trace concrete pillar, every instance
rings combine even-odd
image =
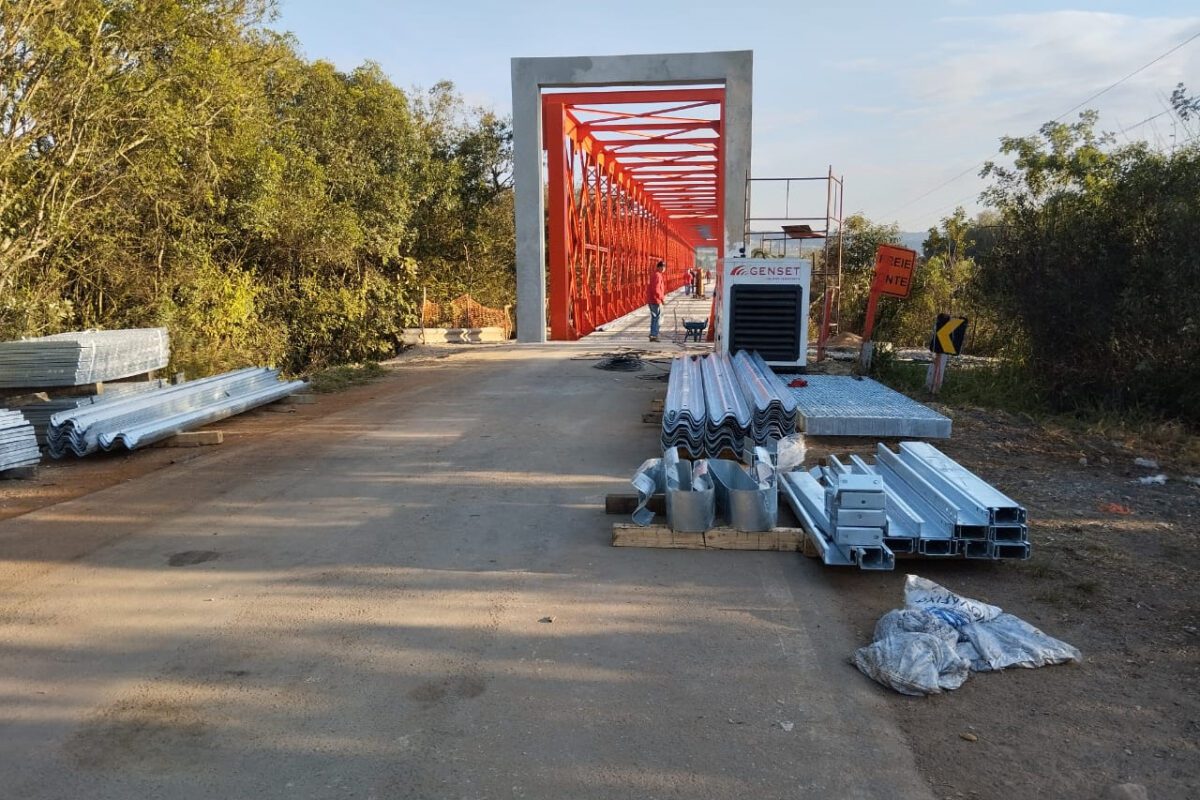
[[[514,149],[514,186],[517,305],[516,321],[518,342],[546,342],[546,294],[544,206],[540,88],[528,63],[531,59],[513,59],[511,64]]]

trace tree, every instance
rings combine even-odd
[[[275,10],[268,0],[14,0],[0,5],[0,334],[8,337],[84,327],[167,325],[171,331],[174,364],[195,375],[255,363],[279,363],[297,372],[324,364],[387,356],[396,350],[403,326],[415,322],[421,283],[483,293],[494,305],[510,302],[514,288],[510,174],[511,136],[507,120],[465,106],[448,82],[425,93],[406,94],[370,62],[348,72],[300,57],[291,38],[266,28]]]
[[[1200,117],[1200,97],[1189,95],[1184,84],[1180,81],[1173,91],[1170,97],[1171,106],[1177,115],[1185,122],[1189,121],[1194,117]]]
[[[1047,123],[1037,136],[1003,140],[1003,152],[1015,158],[1012,168],[988,163],[983,173],[996,181],[984,195],[1002,216],[1001,233],[992,251],[981,261],[981,284],[1007,316],[1021,323],[1025,357],[1035,377],[1064,408],[1100,403],[1126,407],[1135,403],[1200,421],[1200,363],[1193,357],[1200,345],[1200,249],[1194,233],[1200,226],[1200,147],[1193,145],[1168,154],[1154,152],[1143,142],[1114,149],[1111,138],[1094,133],[1096,114],[1086,111],[1075,124]]]
[[[419,265],[419,281],[436,300],[447,300],[467,292],[486,305],[502,306],[515,301],[515,236],[512,213],[512,135],[510,121],[483,109],[466,107],[450,82],[442,82],[429,91],[417,104],[422,133],[429,155],[427,193],[416,214],[413,254]]]
[[[843,281],[841,295],[841,327],[847,331],[862,331],[865,323],[865,312],[871,283],[873,279],[876,252],[880,244],[901,244],[900,231],[898,224],[884,224],[874,223],[861,214],[855,214],[845,219],[843,226]],[[886,320],[895,313],[893,309],[881,308],[879,316],[884,324],[881,328],[886,331]]]

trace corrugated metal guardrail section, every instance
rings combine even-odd
[[[726,353],[714,353],[700,356],[686,355],[676,357],[672,363],[663,415],[662,444],[664,451],[681,446],[693,457],[714,457],[726,449],[741,454],[748,444],[761,445],[795,432],[796,420],[796,401],[787,388],[758,355],[741,351],[731,358]]]
[[[933,447],[925,442],[901,442],[898,454],[879,443],[874,466],[853,455],[848,465],[831,456],[829,466],[781,474],[780,489],[827,564],[854,565],[867,569],[893,569],[895,552],[930,557],[962,557],[976,559],[1027,559],[1030,555],[1026,509]]]
[[[110,383],[105,385],[103,394],[51,398],[43,401],[35,400],[19,405],[17,409],[33,427],[39,446],[46,446],[46,433],[53,415],[62,411],[117,401],[128,397],[133,394],[158,390],[170,384],[162,378],[149,381],[134,381],[123,383]]]
[[[303,381],[279,382],[277,370],[265,368],[248,368],[135,395],[127,398],[58,412],[51,417],[46,437],[48,453],[56,459],[71,453],[83,456],[98,450],[135,449],[283,398],[307,387]]]

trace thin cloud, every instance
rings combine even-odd
[[[1099,89],[1200,30],[1200,17],[1178,18],[1143,18],[1101,12],[1057,11],[1045,13],[943,18],[951,40],[933,53],[926,63],[914,68],[907,77],[914,95],[925,102],[939,101],[948,104],[967,104],[997,96],[1055,99],[1080,98],[1091,89]],[[1156,64],[1122,86],[1126,93],[1160,87],[1183,79],[1200,60],[1194,53],[1181,53],[1181,57]]]
[[[912,198],[961,173],[966,173],[900,212],[901,221],[910,225],[933,216],[960,198],[973,198],[972,190],[984,187],[970,165],[996,154],[1001,135],[1021,136],[1034,133],[1038,128],[1200,31],[1200,17],[1146,18],[1098,12],[1058,11],[1044,13],[942,18],[946,41],[901,75],[901,96],[924,111],[893,132],[893,140],[912,168],[941,153],[941,163],[907,197]],[[1117,120],[1136,121],[1162,110],[1160,96],[1179,82],[1200,83],[1200,41],[1167,57],[1086,105],[1101,112],[1101,128],[1111,130],[1121,127]],[[961,204],[974,208],[974,199],[964,199]]]

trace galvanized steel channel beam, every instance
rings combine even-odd
[[[880,443],[874,466],[852,454],[847,463],[831,455],[827,460],[828,466],[780,475],[780,488],[828,565],[854,563],[865,569],[888,569],[895,552],[933,558],[1026,559],[1030,554],[1025,509],[951,460],[924,443],[903,442],[899,455]],[[882,507],[882,522],[873,510],[876,503]],[[869,550],[877,545],[883,548],[881,553]],[[996,519],[1013,521],[995,524]]]

